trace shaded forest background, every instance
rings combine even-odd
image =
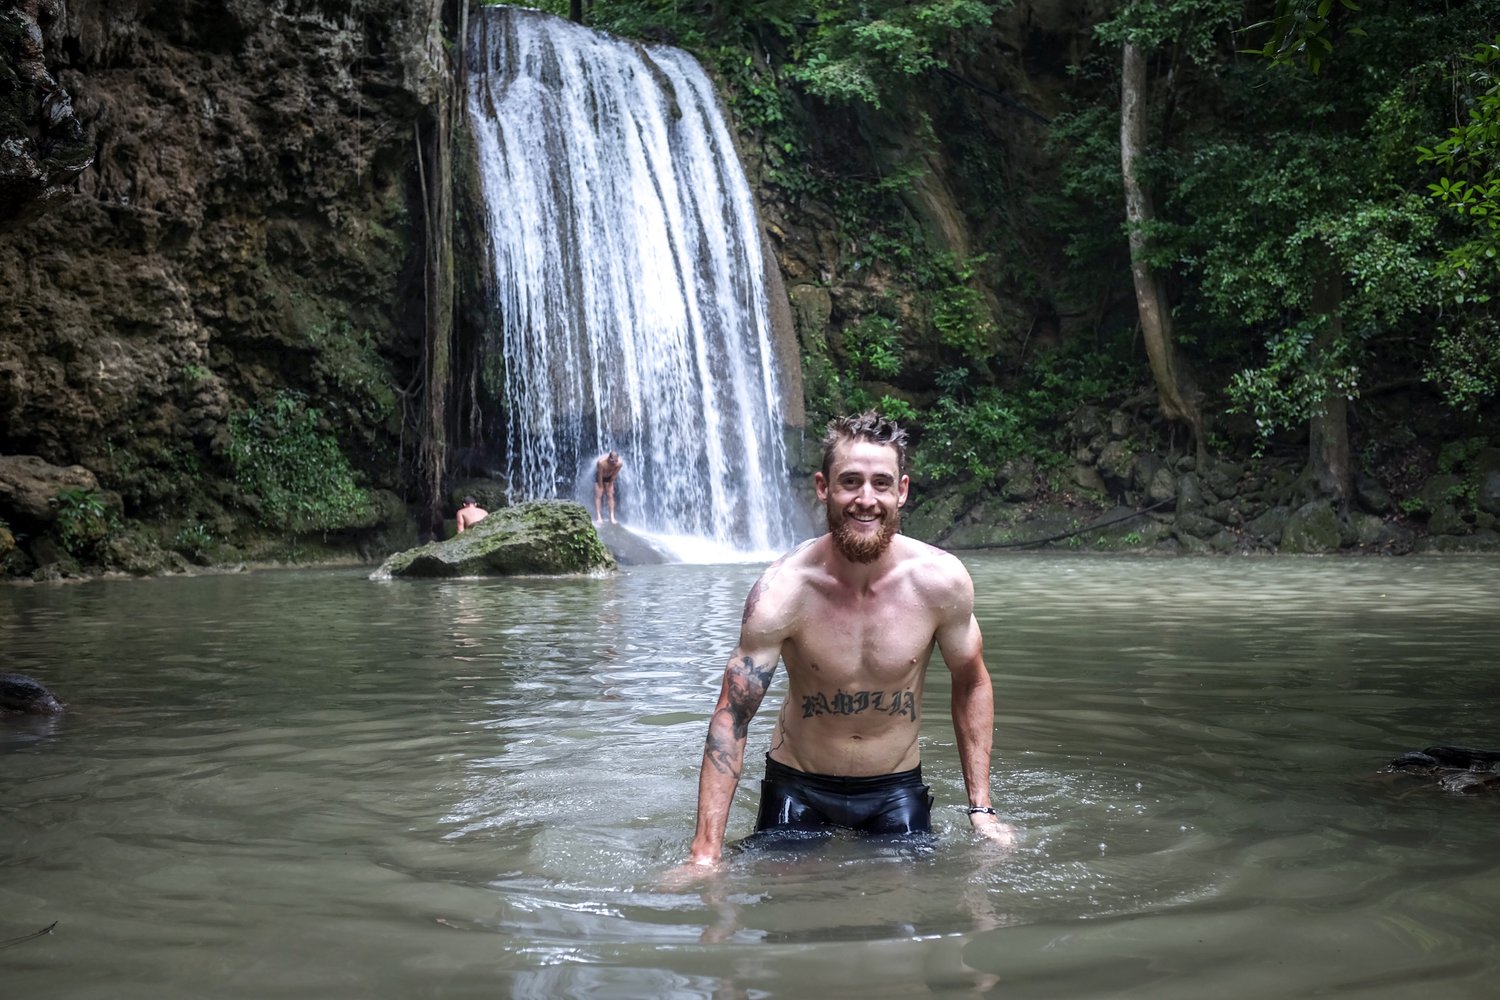
[[[785,284],[800,347],[807,432],[790,431],[804,473],[816,427],[830,414],[873,406],[911,426],[916,499],[907,530],[958,548],[1066,534],[1070,546],[1198,551],[1492,551],[1500,546],[1500,448],[1494,399],[1499,385],[1500,13],[1489,3],[979,2],[974,1],[576,2],[537,5],[629,38],[688,47],[719,80]],[[480,275],[465,272],[463,126],[453,94],[465,7],[439,0],[231,3],[220,13],[186,0],[118,6],[34,0],[0,19],[5,162],[0,165],[0,557],[8,574],[51,579],[100,567],[148,572],[185,564],[377,554],[434,527],[450,496],[495,468],[500,410],[464,368],[487,305]],[[460,250],[455,278],[432,277],[453,240]]]

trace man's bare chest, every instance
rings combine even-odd
[[[926,664],[933,646],[935,623],[930,610],[911,600],[812,601],[790,642],[784,647],[784,657],[795,685],[815,687],[876,687],[912,681]]]

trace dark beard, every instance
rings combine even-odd
[[[888,548],[900,527],[900,509],[894,510],[880,522],[880,531],[874,536],[868,538],[854,534],[849,527],[852,519],[845,515],[839,517],[836,523],[834,510],[830,507],[826,512],[829,531],[836,549],[847,559],[858,564],[868,564],[877,560]]]

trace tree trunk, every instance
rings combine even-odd
[[[1126,43],[1123,50],[1121,93],[1121,154],[1132,273],[1143,337],[1163,414],[1169,419],[1186,423],[1191,430],[1200,466],[1207,455],[1199,390],[1177,351],[1173,334],[1172,319],[1163,284],[1149,263],[1144,227],[1154,219],[1154,205],[1138,174],[1137,162],[1145,146],[1146,118],[1145,114],[1146,68],[1144,56],[1134,44]]]
[[[1347,422],[1348,398],[1346,391],[1334,386],[1325,393],[1320,412],[1311,417],[1309,429],[1309,457],[1307,480],[1316,492],[1333,500],[1344,512],[1352,494],[1352,466]],[[1312,298],[1312,306],[1315,313],[1325,318],[1314,343],[1315,364],[1329,352],[1342,336],[1342,274],[1331,254],[1325,248]]]

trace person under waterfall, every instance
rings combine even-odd
[[[617,524],[616,515],[615,482],[624,466],[623,461],[616,450],[611,450],[596,461],[594,481],[594,503],[596,515],[595,524],[602,524],[601,500],[607,499],[610,524]]]
[[[829,837],[836,829],[885,836],[931,833],[932,794],[922,780],[919,741],[923,683],[933,648],[938,648],[952,677],[952,717],[968,800],[967,816],[975,832],[1006,846],[1015,844],[1016,830],[997,816],[990,797],[990,760],[994,726],[993,691],[983,656],[971,577],[955,555],[899,534],[899,511],[908,497],[904,430],[875,412],[832,420],[823,441],[823,466],[812,478],[817,497],[825,506],[828,532],[780,557],[766,569],[747,594],[737,646],[730,656],[705,741],[689,866],[719,865],[730,807],[742,773],[748,726],[769,687],[778,661],[786,664],[788,687],[771,735],[755,833],[747,843]]]

